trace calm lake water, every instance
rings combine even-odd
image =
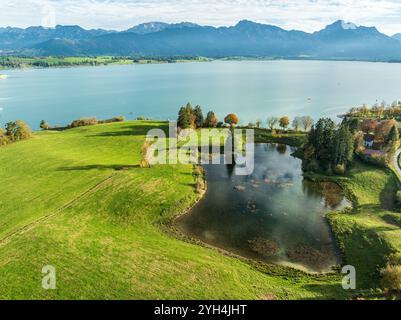
[[[342,209],[350,205],[337,185],[330,183],[313,183],[304,180],[302,176],[301,161],[291,156],[293,149],[282,145],[268,144],[257,144],[255,150],[255,172],[250,176],[234,176],[230,167],[223,165],[205,165],[208,187],[207,193],[202,201],[188,214],[178,219],[176,225],[182,232],[210,244],[246,257],[315,272],[325,272],[339,262],[328,224],[324,216],[327,212]]]
[[[124,114],[129,120],[140,115],[156,119],[175,119],[180,106],[190,101],[194,104],[200,104],[205,110],[214,109],[221,119],[230,111],[239,114],[243,124],[273,115],[310,115],[316,118],[323,116],[335,116],[356,105],[384,100],[388,102],[400,99],[399,78],[401,71],[401,64],[352,62],[290,61],[227,62],[217,61],[209,63],[194,63],[93,67],[17,70],[2,70],[0,73],[9,75],[8,79],[0,81],[0,108],[3,108],[2,122],[18,119],[26,120],[32,127],[37,128],[40,120],[44,119],[55,125],[65,125],[74,119],[86,116],[96,116],[102,119]]]

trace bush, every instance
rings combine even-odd
[[[344,175],[346,171],[345,165],[337,164],[339,165],[336,165],[334,169],[334,173],[338,175]]]
[[[6,135],[6,131],[0,128],[0,146],[2,146],[6,145],[10,143],[10,138]]]
[[[390,291],[401,291],[401,266],[399,265],[393,266],[395,265],[388,265],[383,269],[381,271],[381,278],[382,276],[381,283],[383,289],[386,289]]]
[[[119,117],[115,117],[110,119],[102,120],[98,121],[98,124],[105,124],[110,123],[123,122],[125,121],[125,117],[123,116],[117,116]]]
[[[359,154],[359,155],[364,162],[380,167],[388,167],[389,163],[389,159],[387,155],[377,155],[367,156],[363,154]]]
[[[150,154],[149,156],[150,149],[152,145],[152,142],[145,140],[145,141],[141,148],[141,152],[140,168],[149,168],[151,167],[150,162],[150,158],[149,160]]]
[[[308,172],[312,172],[316,173],[320,171],[320,168],[318,162],[314,159],[309,161],[304,160],[303,167],[304,170]]]
[[[48,130],[52,128],[51,127],[49,123],[44,120],[43,119],[40,123],[40,128],[44,130]]]
[[[401,265],[401,253],[397,253],[390,255],[388,258],[388,264],[392,266],[394,266]]]
[[[6,128],[6,134],[8,137],[12,142],[17,141],[28,139],[32,137],[32,131],[28,125],[24,122],[20,120],[16,120],[18,121],[7,123]]]
[[[89,126],[98,124],[98,122],[96,118],[94,117],[90,118],[82,118],[78,120],[74,120],[71,124],[70,127],[73,128],[85,126]]]
[[[401,191],[397,191],[396,195],[396,199],[395,199],[398,206],[400,207],[401,205]]]

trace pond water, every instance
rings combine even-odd
[[[208,186],[207,194],[188,214],[179,218],[176,222],[178,229],[187,234],[204,242],[245,257],[281,265],[289,266],[312,272],[326,272],[340,262],[325,214],[331,211],[343,209],[350,204],[345,198],[339,186],[333,183],[314,183],[303,179],[300,160],[292,156],[294,149],[284,145],[268,144],[256,144],[255,149],[255,170],[251,176],[236,176],[233,172],[232,167],[224,165],[204,165]]]

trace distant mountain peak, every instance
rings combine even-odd
[[[338,20],[333,23],[327,26],[326,26],[325,30],[354,30],[358,29],[357,25],[351,22],[347,22],[343,20]]]
[[[401,33],[396,33],[398,34],[393,35],[392,38],[397,39],[395,40],[401,41]]]
[[[355,24],[351,22],[347,22],[343,20],[341,20],[341,27],[346,30],[351,30],[349,29],[353,30],[358,28],[357,27],[356,24]]]

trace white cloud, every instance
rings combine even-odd
[[[125,29],[139,23],[153,21],[179,22],[188,21],[210,25],[232,25],[243,19],[248,19],[260,22],[274,24],[287,29],[298,29],[308,31],[315,31],[336,20],[341,19],[354,22],[359,25],[377,26],[379,30],[389,34],[401,32],[401,0],[253,0],[108,0],[0,0],[1,25],[24,26],[39,25],[43,22],[44,7],[53,7],[57,24],[76,24],[89,28],[98,28]]]

